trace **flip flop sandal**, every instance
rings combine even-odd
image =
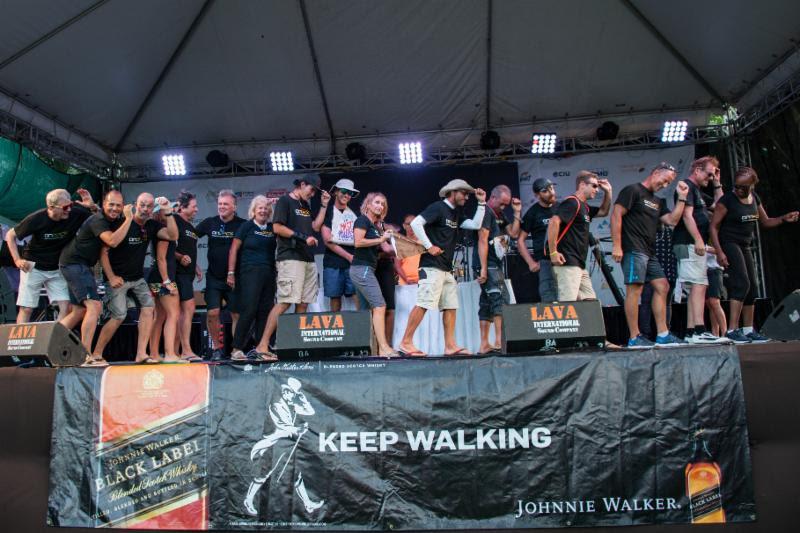
[[[151,357],[148,357],[143,359],[135,361],[135,364],[158,364],[161,362],[160,361]]]
[[[466,348],[461,348],[455,352],[447,354],[443,354],[448,357],[452,356],[469,355],[473,355],[472,353],[468,352]],[[490,352],[492,351],[488,352],[486,353],[492,353]]]
[[[181,360],[185,362],[202,362],[203,360],[202,358],[196,355],[191,355],[193,356],[183,356],[182,355]]]
[[[231,360],[234,361],[242,361],[242,362],[251,360],[247,357],[248,356],[239,350],[236,350],[232,352],[231,356]]]
[[[269,352],[257,352],[255,355],[258,360],[266,362],[276,362],[279,360],[277,355],[273,353]]]
[[[398,350],[398,355],[402,358],[411,358],[424,357],[428,355],[419,350],[412,351],[408,352],[406,352],[402,350]]]
[[[109,364],[104,358],[100,357],[94,357],[90,355],[87,355],[85,360],[81,367],[102,367],[109,366]]]

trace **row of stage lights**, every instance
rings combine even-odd
[[[557,137],[556,133],[533,133],[531,140],[531,153],[537,155],[548,155],[556,152]],[[421,164],[423,160],[422,142],[404,142],[397,145],[400,165]],[[661,141],[667,143],[683,142],[686,137],[688,122],[684,121],[665,121],[662,131]],[[271,172],[276,173],[283,173],[295,171],[292,151],[282,151],[280,152],[270,152],[269,157]],[[183,153],[163,154],[162,160],[165,176],[181,176],[187,173]]]

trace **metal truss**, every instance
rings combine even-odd
[[[76,168],[101,179],[109,179],[111,174],[111,165],[107,162],[100,159],[78,148],[66,141],[5,111],[0,109],[0,135],[16,142],[42,155],[65,162]]]
[[[574,154],[616,150],[631,150],[693,144],[713,143],[725,140],[728,135],[728,126],[715,125],[692,128],[688,131],[685,141],[681,143],[665,143],[661,141],[661,130],[624,134],[611,141],[601,141],[593,137],[574,137],[558,139],[555,153],[544,156],[531,155],[530,143],[512,143],[501,145],[497,150],[485,150],[476,145],[447,149],[436,149],[425,152],[422,166],[452,165],[509,161],[534,157],[545,157],[556,158]],[[295,161],[295,174],[314,172],[337,172],[378,169],[399,166],[398,153],[375,152],[367,155],[365,161],[355,161],[338,154],[304,160]],[[225,167],[212,167],[204,162],[187,165],[188,174],[182,179],[260,175],[271,174],[269,160],[265,158],[232,161]],[[132,182],[174,180],[165,176],[161,167],[154,165],[125,166],[122,181]]]
[[[746,134],[751,133],[779,114],[788,107],[800,98],[800,71],[797,71],[760,101],[745,112],[740,116],[736,124],[738,133]]]

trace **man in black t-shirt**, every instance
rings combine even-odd
[[[46,207],[30,214],[6,234],[6,240],[9,252],[16,266],[20,271],[19,291],[17,301],[18,309],[17,324],[29,322],[33,309],[38,306],[42,287],[46,288],[50,303],[59,306],[59,318],[65,317],[69,310],[69,293],[66,282],[58,268],[58,261],[61,251],[74,237],[81,225],[91,214],[91,210],[97,209],[88,191],[82,188],[77,191],[81,198],[81,202],[72,202],[68,191],[64,189],[54,189],[46,195]],[[30,237],[30,241],[20,255],[16,241]]]
[[[546,302],[552,302],[557,300],[558,296],[550,258],[545,252],[545,245],[549,221],[553,214],[556,201],[556,195],[553,182],[545,178],[538,178],[533,183],[533,191],[537,201],[528,210],[523,216],[518,241],[518,248],[520,255],[528,266],[530,273],[538,275],[537,286],[538,284],[539,301]],[[532,253],[528,251],[527,239],[530,235]]]
[[[612,255],[615,261],[621,262],[626,288],[625,313],[630,333],[628,348],[641,349],[652,347],[654,343],[640,334],[638,323],[638,306],[644,283],[651,283],[654,291],[651,303],[657,329],[656,344],[668,346],[687,343],[669,332],[666,320],[666,300],[669,289],[669,284],[655,254],[656,233],[660,222],[674,227],[681,219],[688,189],[685,183],[679,182],[676,187],[678,199],[672,212],[666,207],[666,201],[655,196],[656,192],[669,186],[676,177],[676,169],[667,163],[661,163],[653,169],[643,182],[629,185],[622,189],[616,201],[611,221],[611,229],[613,246]]]
[[[105,303],[109,318],[100,331],[94,350],[94,358],[102,358],[104,349],[126,316],[129,303],[139,307],[137,352],[135,359],[136,363],[149,362],[157,362],[155,353],[152,359],[146,354],[154,317],[154,301],[144,276],[144,263],[150,243],[156,239],[174,241],[178,235],[178,231],[169,200],[163,197],[154,200],[152,194],[144,192],[137,197],[132,222],[125,238],[116,248],[103,247],[100,258],[106,281]],[[151,218],[156,204],[166,219],[166,227]]]
[[[612,192],[610,183],[605,179],[601,179],[594,173],[583,169],[576,177],[576,190],[574,194],[564,199],[555,211],[548,224],[547,243],[557,288],[559,302],[592,299],[597,299],[591,283],[591,279],[586,269],[586,262],[589,246],[590,223],[593,218],[606,216],[610,210]],[[599,188],[603,190],[603,197],[600,207],[590,206],[586,203],[596,197]]]
[[[326,248],[323,259],[323,288],[325,297],[330,298],[330,311],[340,311],[342,304],[342,297],[352,297],[355,293],[355,288],[350,278],[349,271],[355,250],[353,229],[357,216],[348,206],[349,202],[359,194],[352,181],[348,179],[339,179],[334,187],[333,200],[326,211],[321,231],[321,235]]]
[[[319,243],[311,233],[320,231],[331,196],[327,191],[321,191],[321,208],[313,220],[309,202],[319,188],[320,180],[318,176],[305,176],[294,181],[295,188],[289,193],[278,200],[273,210],[273,231],[277,236],[276,264],[277,268],[277,284],[276,305],[271,309],[261,340],[255,349],[264,360],[273,361],[278,359],[270,350],[269,342],[277,327],[278,317],[295,304],[295,313],[305,313],[308,305],[316,301],[319,287],[318,273],[314,261],[313,249]]]
[[[459,228],[474,230],[479,229],[484,218],[486,194],[482,189],[475,189],[463,180],[457,179],[451,181],[440,190],[439,194],[442,199],[430,205],[412,221],[411,226],[415,234],[427,252],[422,255],[420,261],[420,275],[418,285],[416,304],[409,316],[406,330],[398,348],[401,354],[408,356],[426,356],[413,344],[413,336],[428,310],[441,310],[444,329],[445,355],[462,355],[467,354],[466,350],[458,346],[455,339],[455,325],[458,302],[457,284],[453,275],[453,259]],[[466,219],[462,209],[469,195],[474,192],[478,201],[478,207],[472,219]]]
[[[244,219],[236,215],[237,200],[233,190],[225,189],[219,192],[217,202],[218,215],[204,219],[196,227],[197,238],[208,237],[206,282],[205,299],[207,311],[207,326],[212,344],[211,360],[221,360],[224,355],[224,337],[220,325],[220,310],[224,299],[232,320],[232,331],[235,331],[239,315],[239,308],[236,296],[238,291],[233,290],[227,283],[228,256],[236,231],[245,223]]]
[[[114,249],[125,239],[132,223],[133,205],[123,205],[123,197],[119,191],[113,190],[105,194],[101,212],[93,215],[84,221],[73,239],[62,251],[59,258],[59,268],[67,282],[72,308],[66,316],[59,320],[69,330],[81,323],[81,340],[87,351],[92,354],[92,342],[102,307],[96,284],[93,268],[99,258],[103,245]],[[85,366],[104,366],[108,363],[101,357],[87,356]]]
[[[706,249],[709,238],[710,215],[701,190],[712,181],[714,188],[714,203],[722,196],[722,187],[719,182],[719,162],[714,156],[706,156],[696,160],[691,164],[689,177],[682,181],[689,187],[682,216],[673,233],[673,251],[678,263],[678,272],[675,289],[678,296],[682,294],[682,285],[689,285],[689,294],[687,305],[687,341],[692,344],[727,344],[729,340],[717,337],[705,329],[704,322],[705,298],[708,283],[708,267]],[[679,198],[675,192],[675,202]]]
[[[175,254],[176,260],[176,283],[180,300],[181,314],[178,327],[181,346],[181,358],[191,362],[201,361],[200,357],[196,355],[190,343],[192,319],[195,311],[194,286],[194,278],[201,282],[203,275],[197,263],[197,246],[198,234],[192,223],[198,210],[195,194],[182,189],[177,198],[178,208],[178,215],[175,220],[178,228],[178,236]]]
[[[477,246],[473,247],[473,268],[476,272],[476,278],[481,287],[479,306],[480,345],[478,351],[479,355],[491,352],[499,353],[501,349],[500,343],[502,336],[502,306],[510,302],[505,282],[503,267],[503,259],[511,238],[517,238],[519,234],[521,216],[521,201],[517,198],[512,198],[510,188],[504,185],[498,185],[492,189],[478,234]],[[508,205],[512,206],[514,219],[513,223],[509,223],[503,211]],[[489,344],[489,329],[493,322],[495,329],[495,345]]]

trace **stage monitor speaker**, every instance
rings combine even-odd
[[[372,335],[371,313],[367,311],[344,311],[340,312],[329,312],[294,314],[284,314],[279,317],[275,350],[280,360],[310,360],[337,357],[366,357],[371,355]]]
[[[779,305],[775,308],[765,321],[761,328],[761,333],[766,336],[772,339],[785,341],[792,340],[800,340],[800,290],[795,290],[783,299]]]
[[[57,367],[81,365],[85,360],[87,353],[80,340],[74,333],[57,322],[36,322],[16,325],[0,325],[0,366],[53,366]]]
[[[604,345],[606,333],[600,302],[596,300],[588,301],[506,305],[503,309],[503,326],[506,343],[506,353],[510,354],[572,348],[600,348]]]

